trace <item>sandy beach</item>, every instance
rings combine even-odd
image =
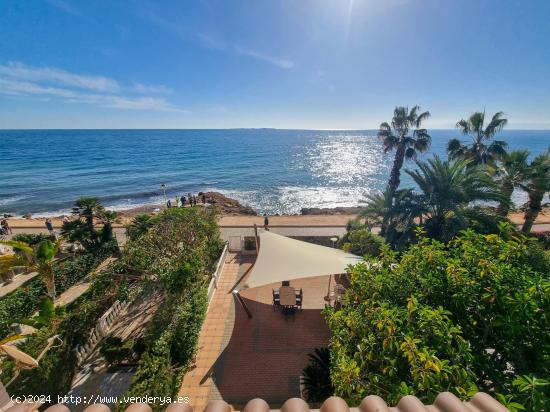
[[[329,214],[307,215],[291,215],[269,216],[269,225],[278,226],[345,226],[349,220],[355,217],[355,214],[350,213],[348,214]],[[235,213],[227,214],[222,212],[219,222],[220,226],[227,227],[251,226],[255,224],[262,226],[264,222],[263,216],[237,215]],[[115,227],[123,227],[131,222],[134,217],[139,214],[153,214],[165,208],[160,205],[147,205],[121,212],[113,225]],[[45,218],[34,218],[8,218],[9,226],[16,229],[41,229],[45,228]],[[539,215],[535,223],[539,225],[550,225],[550,208],[545,208]],[[509,219],[516,225],[521,225],[524,220],[524,216],[523,212],[514,212],[509,214]],[[59,229],[62,225],[62,217],[51,218],[54,227]],[[204,207],[200,205],[196,207]]]

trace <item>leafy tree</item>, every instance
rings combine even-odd
[[[503,112],[496,112],[489,123],[485,128],[485,111],[473,113],[468,119],[463,119],[457,122],[456,127],[465,135],[471,137],[473,143],[465,144],[457,139],[453,139],[448,142],[447,149],[450,158],[454,159],[461,158],[470,160],[472,165],[487,164],[493,164],[506,153],[507,142],[496,140],[490,141],[494,136],[506,126],[508,120],[504,118]]]
[[[373,394],[381,396],[389,403],[397,403],[403,396],[413,394],[427,403],[432,401],[439,392],[448,390],[463,398],[476,381],[470,367],[472,356],[469,345],[462,336],[460,328],[451,321],[450,314],[441,308],[434,308],[421,304],[412,296],[405,305],[397,306],[387,301],[383,296],[376,295],[366,296],[371,290],[363,291],[358,288],[365,282],[362,278],[358,283],[353,282],[345,300],[344,308],[338,312],[330,308],[325,311],[332,334],[329,346],[331,351],[332,367],[331,377],[335,387],[335,394],[343,397],[351,404],[359,404],[364,396]],[[351,273],[353,280],[357,276],[363,277],[366,265],[358,265]]]
[[[406,170],[421,190],[417,200],[423,208],[421,215],[426,218],[423,225],[429,237],[445,241],[449,240],[461,230],[465,229],[473,222],[477,222],[480,228],[489,227],[494,231],[497,227],[497,218],[491,214],[487,208],[472,205],[476,201],[498,201],[502,199],[501,191],[486,169],[480,166],[469,167],[470,162],[463,160],[442,160],[436,156],[424,162],[416,161],[418,169],[413,171]]]
[[[512,201],[512,196],[514,189],[519,187],[525,182],[528,171],[528,162],[529,152],[525,150],[518,150],[507,153],[501,157],[501,161],[497,164],[496,174],[498,182],[501,185],[503,197],[498,206],[497,211],[498,214],[504,217],[508,215]]]
[[[550,149],[538,155],[529,165],[527,173],[527,178],[525,182],[520,184],[520,187],[527,192],[528,200],[524,216],[524,223],[522,229],[523,233],[529,233],[538,215],[542,209],[542,202],[544,195],[550,191]]]
[[[5,271],[12,270],[16,268],[25,268],[25,269],[38,272],[46,287],[47,295],[50,299],[55,300],[56,296],[55,278],[54,274],[53,265],[54,260],[59,250],[62,239],[58,239],[55,243],[48,239],[40,242],[33,246],[21,241],[0,241],[0,244],[4,244],[13,248],[15,253],[11,255],[0,256],[0,270]]]
[[[110,251],[117,250],[116,240],[113,235],[112,226],[112,222],[116,216],[116,212],[106,210],[96,197],[82,197],[75,202],[72,213],[75,218],[64,223],[62,227],[62,233],[70,242],[78,242],[88,251],[96,251],[102,248]],[[102,225],[101,229],[97,228],[96,224]]]
[[[439,391],[449,390],[461,397],[467,397],[474,384],[482,390],[499,393],[511,402],[520,402],[526,395],[533,399],[550,399],[549,386],[524,383],[539,394],[520,388],[518,377],[527,375],[537,380],[550,374],[550,336],[548,332],[550,306],[550,258],[537,245],[536,241],[511,232],[502,236],[478,234],[468,230],[447,244],[423,237],[399,257],[386,249],[380,259],[357,265],[350,270],[351,285],[344,298],[341,310],[327,309],[327,319],[333,335],[329,345],[332,358],[332,378],[336,393],[355,403],[365,394],[377,394],[392,402],[411,392],[430,403]],[[533,412],[542,410],[532,406]]]
[[[389,194],[392,198],[400,183],[400,173],[405,159],[412,159],[416,157],[417,153],[422,153],[428,150],[431,142],[431,138],[426,129],[420,128],[423,121],[427,119],[431,114],[427,111],[419,113],[421,107],[415,106],[409,110],[407,107],[396,107],[394,110],[394,115],[390,124],[386,122],[381,124],[378,133],[378,137],[382,140],[385,153],[395,150],[395,155],[388,185]],[[408,134],[411,128],[414,128],[412,135]]]
[[[304,387],[305,396],[309,402],[322,402],[332,395],[334,391],[330,375],[331,364],[330,359],[330,352],[328,348],[324,347],[325,348],[316,348],[314,353],[308,354],[309,362],[307,366],[303,369],[302,376],[302,383]]]

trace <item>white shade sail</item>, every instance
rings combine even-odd
[[[318,245],[293,239],[267,231],[260,231],[259,235],[260,241],[259,253],[250,273],[241,283],[242,288],[253,288],[272,283],[295,279],[345,273],[348,266],[362,262],[362,258],[337,249]]]

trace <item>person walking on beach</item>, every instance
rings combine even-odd
[[[185,207],[186,199],[185,195],[184,197],[183,195],[181,198],[181,206],[182,208]]]
[[[176,208],[179,207],[180,199],[181,198],[177,195],[176,194],[175,201],[175,206]]]
[[[53,238],[57,238],[56,237],[51,219],[49,218],[48,217],[45,221],[45,225],[51,237],[52,236]]]
[[[206,203],[206,198],[205,194],[202,194],[202,202],[204,206]]]
[[[169,210],[172,206],[171,201],[169,198],[166,204],[166,205]]]
[[[264,213],[264,228],[265,230],[269,230],[269,221],[268,217],[266,213]]]

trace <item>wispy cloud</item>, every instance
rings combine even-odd
[[[133,85],[133,89],[137,92],[143,94],[173,94],[173,90],[163,85],[152,85],[135,82]]]
[[[253,58],[257,60],[264,61],[272,64],[282,69],[290,69],[294,67],[294,62],[290,60],[274,57],[264,53],[251,49],[245,48],[235,45],[233,47],[235,51],[239,54],[247,56]]]
[[[75,74],[60,69],[48,67],[32,67],[19,62],[9,62],[0,66],[0,74],[18,79],[39,82],[46,82],[59,85],[104,92],[116,93],[120,90],[120,86],[115,80],[101,76],[95,76]]]
[[[206,33],[202,32],[191,34],[182,25],[176,24],[162,17],[150,9],[144,10],[143,8],[138,14],[143,18],[167,31],[172,33],[185,40],[195,36],[206,48],[230,53],[234,53],[261,61],[269,63],[283,69],[292,69],[296,64],[291,60],[275,56],[270,53],[227,41]]]
[[[66,13],[76,16],[82,16],[82,14],[78,8],[77,8],[72,4],[64,0],[46,0],[49,4],[65,12]]]
[[[197,36],[203,45],[211,49],[216,50],[231,52],[261,61],[269,63],[283,69],[291,69],[296,65],[292,60],[276,57],[264,52],[249,48],[233,43],[228,43],[211,35],[203,33],[198,33]]]
[[[139,96],[127,96],[115,93],[123,89],[115,80],[99,76],[83,76],[54,68],[37,68],[17,63],[11,63],[6,65],[0,65],[0,94],[11,96],[34,97],[47,97],[61,99],[67,102],[91,104],[102,107],[135,110],[143,110],[187,112],[174,106],[163,97]],[[168,87],[160,85],[149,86],[136,82],[129,90],[142,94],[156,94],[172,92]]]

